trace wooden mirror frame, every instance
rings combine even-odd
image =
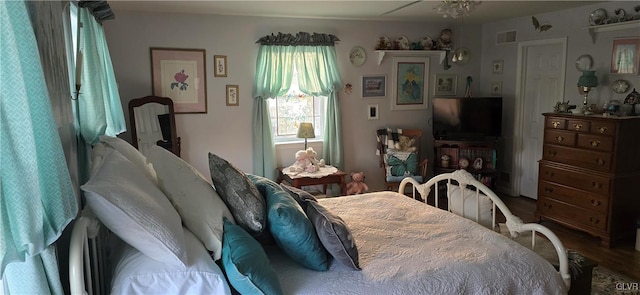
[[[134,111],[134,108],[142,106],[148,103],[156,103],[168,106],[168,112],[170,120],[171,142],[171,147],[170,151],[176,155],[176,156],[180,157],[181,147],[180,137],[177,136],[175,121],[175,117],[174,106],[173,102],[170,98],[166,97],[150,96],[145,96],[147,97],[138,98],[130,100],[128,105],[129,111],[129,115],[132,137],[132,145],[138,149],[138,140],[136,128],[136,123]]]

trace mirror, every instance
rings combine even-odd
[[[129,103],[129,117],[131,122],[132,142],[133,146],[137,148],[144,154],[152,145],[158,145],[170,151],[179,157],[181,148],[180,145],[180,138],[176,135],[175,116],[173,102],[170,98],[153,96],[147,96],[142,98],[132,99]]]

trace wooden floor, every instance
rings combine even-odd
[[[541,224],[552,230],[560,239],[566,248],[575,250],[579,253],[593,260],[597,261],[599,265],[621,274],[627,276],[640,282],[640,252],[635,250],[635,240],[626,242],[613,248],[609,248],[601,245],[599,239],[580,231],[570,229],[550,221],[543,221]],[[525,197],[521,197],[501,196],[501,198],[514,215],[518,216],[525,222],[536,222],[535,218],[533,214],[536,206],[536,201]]]

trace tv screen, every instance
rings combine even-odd
[[[453,140],[472,139],[479,139],[489,137],[500,137],[502,134],[502,97],[472,97],[468,98],[433,98],[433,134],[435,139],[449,139]]]

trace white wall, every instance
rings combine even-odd
[[[373,45],[381,34],[393,39],[405,34],[411,42],[417,42],[425,36],[437,38],[441,30],[448,27],[445,19],[437,19],[432,22],[378,22],[225,16],[176,14],[157,14],[116,11],[116,19],[105,23],[105,30],[125,112],[130,99],[150,95],[152,91],[149,47],[201,48],[206,50],[208,114],[180,114],[176,116],[177,132],[182,139],[182,158],[189,162],[202,173],[209,176],[207,152],[216,153],[246,172],[252,172],[251,148],[252,120],[252,100],[251,95],[258,46],[255,41],[265,35],[281,32],[294,34],[301,31],[334,34],[341,40],[336,46],[342,81],[353,85],[353,93],[348,95],[343,92],[339,95],[344,142],[345,172],[364,171],[367,182],[372,190],[382,189],[382,176],[375,153],[375,130],[389,126],[393,128],[422,128],[426,134],[422,144],[424,149],[432,154],[430,117],[432,110],[391,111],[389,96],[385,98],[363,99],[360,94],[360,80],[363,75],[387,75],[389,90],[391,75],[392,59],[388,57],[378,67]],[[455,65],[446,73],[457,73],[459,80],[457,94],[463,95],[465,77],[471,75],[478,82],[480,64],[481,26],[467,26],[461,30],[459,25],[454,25],[454,42],[471,50],[471,61],[465,65]],[[226,107],[224,95],[226,84],[240,84],[240,98],[238,107]],[[360,67],[354,67],[349,63],[348,52],[354,46],[363,46],[367,51],[367,61]],[[212,59],[214,55],[227,55],[228,77],[213,77]],[[303,148],[300,143],[297,148],[289,146],[277,154],[281,165],[292,164],[295,150]],[[379,120],[367,120],[366,111],[368,102],[380,104]],[[429,83],[433,83],[433,74],[445,72],[435,58],[431,58]],[[479,94],[480,84],[475,81],[472,85],[474,94]],[[123,138],[130,140],[130,134],[122,134]],[[455,35],[459,30],[464,36]]]
[[[482,50],[481,77],[482,91],[489,92],[489,81],[503,81],[503,157],[501,157],[503,171],[513,174],[514,157],[519,155],[512,152],[514,141],[514,129],[515,90],[517,71],[516,67],[518,44],[496,45],[496,33],[513,30],[517,31],[517,42],[567,37],[566,75],[564,97],[557,97],[557,101],[568,100],[573,104],[581,104],[583,96],[578,93],[576,84],[581,73],[575,68],[575,61],[578,56],[588,54],[592,56],[594,63],[593,67],[599,80],[599,86],[589,94],[589,102],[602,105],[607,101],[614,99],[623,101],[627,94],[615,94],[609,86],[612,82],[618,79],[624,79],[629,81],[631,85],[629,91],[635,87],[640,89],[640,75],[609,74],[609,68],[612,49],[613,39],[627,37],[640,37],[640,32],[639,28],[597,33],[597,38],[595,44],[585,27],[589,26],[589,15],[594,9],[603,8],[612,16],[616,8],[623,8],[628,13],[634,13],[633,7],[638,5],[634,2],[623,1],[601,2],[600,3],[556,12],[534,15],[543,24],[550,24],[554,27],[544,32],[535,31],[530,16],[485,24],[482,31],[483,39]],[[502,75],[491,74],[492,62],[500,59],[504,60],[504,69]],[[516,181],[512,179],[510,183],[502,183],[502,187],[510,194],[516,194],[512,190],[512,183]],[[546,110],[553,111],[553,105],[548,105]]]

